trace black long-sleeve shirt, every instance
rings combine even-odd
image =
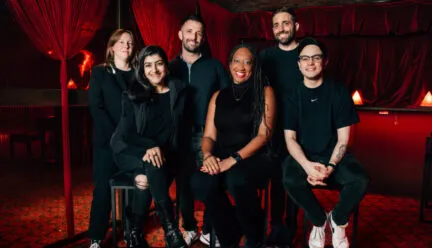
[[[186,107],[185,109],[188,114],[187,117],[192,124],[202,126],[205,124],[206,117],[207,113],[208,105],[212,96],[216,91],[224,88],[229,85],[229,78],[221,63],[217,60],[203,55],[190,66],[190,70],[187,63],[179,56],[170,62],[169,68],[172,76],[181,80],[187,84],[188,93]]]

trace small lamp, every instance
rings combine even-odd
[[[74,79],[70,79],[68,82],[67,87],[69,89],[77,89],[77,86],[73,80]]]
[[[421,107],[432,107],[432,95],[430,91],[429,90],[420,104]]]
[[[352,97],[353,101],[355,105],[363,105],[363,102],[359,92],[358,91],[357,89],[353,94]]]

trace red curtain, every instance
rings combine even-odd
[[[432,90],[432,54],[432,1],[422,1],[408,0],[391,3],[346,5],[302,8],[295,11],[301,27],[296,35],[300,38],[307,36],[314,36],[323,41],[329,50],[329,62],[327,73],[332,77],[346,84],[353,91],[359,89],[368,105],[386,107],[417,107],[427,90]],[[233,13],[207,0],[199,0],[201,13],[206,24],[210,47],[213,55],[226,65],[228,54],[233,46],[243,41],[253,43],[261,48],[274,45],[271,23],[271,13],[263,11],[240,13]]]
[[[145,45],[158,45],[162,47],[170,60],[179,54],[181,48],[181,44],[178,37],[178,33],[181,21],[189,14],[195,13],[196,5],[196,1],[192,0],[186,0],[182,1],[174,0],[148,0],[144,1],[138,0],[132,0],[131,2],[133,13]]]
[[[75,55],[88,44],[101,23],[109,0],[41,0],[37,1],[31,0],[8,0],[8,6],[10,10],[14,15],[18,23],[36,47],[43,53],[57,60],[61,60],[60,74],[62,114],[62,134],[64,177],[64,189],[66,208],[66,214],[68,226],[68,235],[72,236],[74,232],[73,215],[73,206],[71,184],[70,161],[69,126],[67,78],[67,66],[66,61]]]

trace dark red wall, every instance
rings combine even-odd
[[[391,112],[387,115],[379,115],[377,111],[366,111],[358,110],[361,122],[355,126],[354,133],[354,151],[358,158],[363,164],[371,178],[370,191],[386,194],[405,195],[416,197],[420,197],[425,148],[425,139],[432,131],[432,112],[426,113]]]

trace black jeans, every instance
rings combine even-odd
[[[194,213],[195,211],[195,198],[191,186],[191,179],[194,172],[202,165],[203,157],[201,149],[201,145],[203,134],[203,129],[197,129],[192,131],[189,146],[189,153],[187,156],[187,160],[184,164],[178,175],[176,179],[178,182],[179,189],[178,190],[178,196],[180,200],[180,211],[183,218],[183,228],[188,231],[195,230],[197,229],[197,224]],[[202,229],[204,233],[209,233],[211,230],[211,226],[209,222],[209,215],[207,210],[204,210],[203,223]]]
[[[151,203],[152,197],[154,198],[155,202],[171,200],[169,194],[169,188],[173,180],[175,172],[175,164],[165,164],[158,168],[147,162],[143,162],[142,159],[134,155],[124,153],[116,154],[116,161],[121,170],[131,176],[131,180],[133,180],[135,187],[132,202],[132,213],[146,217]],[[137,187],[135,181],[135,177],[141,174],[147,177],[149,188],[144,190]],[[166,160],[170,162],[174,160],[169,154],[165,154]]]
[[[117,173],[118,170],[114,162],[112,152],[109,147],[95,147],[93,151],[93,178],[94,184],[93,197],[91,205],[89,228],[89,238],[95,240],[103,240],[109,227],[110,214],[111,208],[111,197],[109,181],[112,176]]]
[[[192,186],[197,199],[204,203],[209,214],[212,223],[221,244],[225,246],[237,244],[243,232],[246,235],[247,241],[246,247],[254,247],[264,244],[264,228],[263,224],[264,218],[264,213],[261,207],[261,202],[258,196],[257,189],[266,186],[271,169],[271,165],[266,155],[255,155],[240,162],[227,171],[218,175],[213,176],[199,171],[195,172],[192,178]],[[225,191],[226,187],[235,202],[235,209],[232,205]]]
[[[369,179],[360,163],[355,158],[352,154],[346,154],[331,175],[325,182],[329,185],[338,184],[342,186],[340,193],[340,199],[332,213],[333,219],[337,225],[342,225],[348,222],[349,216],[353,209],[363,198],[366,192]],[[298,162],[293,157],[289,157],[284,161],[283,168],[283,183],[285,188],[290,196],[298,206],[304,210],[307,216],[315,226],[322,226],[326,220],[326,215],[324,210],[313,193],[311,185],[306,181],[307,174]],[[309,159],[312,161],[328,161],[329,157],[314,157]]]
[[[282,166],[283,162],[287,156],[290,155],[286,152],[280,151],[276,158],[273,161],[274,164],[272,173],[271,174],[271,191],[270,195],[271,201],[271,223],[270,221],[272,227],[279,226],[283,225],[283,218],[285,213],[285,223],[288,229],[288,237],[287,239],[291,244],[296,234],[297,226],[297,222],[298,206],[294,203],[290,197],[286,197],[287,195],[282,183]]]

